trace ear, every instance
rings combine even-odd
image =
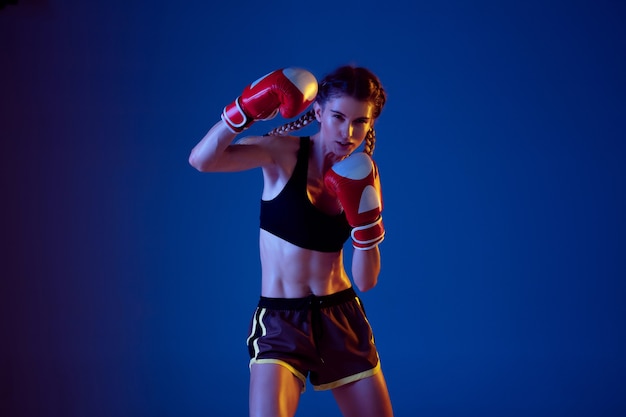
[[[323,109],[322,108],[316,100],[313,104],[313,106],[315,117],[318,122],[321,122],[321,118]]]

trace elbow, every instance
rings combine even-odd
[[[192,151],[189,156],[188,161],[191,166],[197,170],[201,172],[206,172],[209,170],[208,169],[205,163],[199,158],[198,157],[195,151]]]
[[[361,293],[362,292],[366,292],[374,288],[377,284],[377,277],[371,277],[368,279],[355,279],[355,284]]]
[[[361,292],[365,292],[371,290],[377,285],[379,276],[381,270],[380,255],[379,251],[377,250],[355,251],[354,253],[352,265],[352,273],[353,281],[356,286]]]

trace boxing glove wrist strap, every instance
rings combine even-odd
[[[250,125],[252,121],[245,113],[241,107],[240,102],[240,96],[235,101],[229,105],[225,107],[222,113],[222,119],[226,124],[229,129],[234,133],[239,133],[246,129]]]
[[[382,242],[385,236],[385,232],[382,221],[382,216],[379,216],[377,220],[372,223],[366,225],[354,227],[351,232],[351,236],[353,241],[353,247],[360,250],[365,250],[373,248]]]

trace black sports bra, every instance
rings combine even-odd
[[[260,228],[265,230],[297,246],[307,249],[323,252],[336,252],[341,250],[346,240],[350,237],[351,229],[346,219],[344,211],[334,216],[326,214],[313,205],[309,199],[307,191],[308,164],[310,148],[310,137],[301,137],[296,163],[293,173],[281,192],[273,200],[261,200],[260,209]]]

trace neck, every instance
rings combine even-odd
[[[311,136],[312,146],[310,158],[310,162],[322,175],[343,157],[329,151],[324,145],[324,141],[320,137],[319,131],[316,135]]]

